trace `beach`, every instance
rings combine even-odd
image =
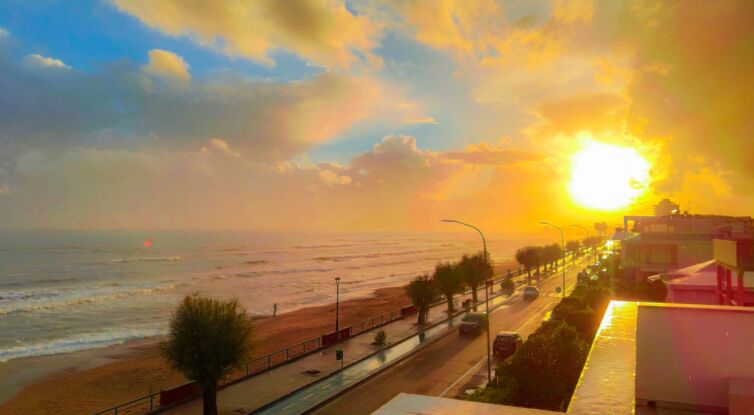
[[[1,385],[5,392],[14,391],[12,397],[0,405],[0,414],[89,414],[187,381],[182,375],[170,369],[159,354],[157,346],[161,338],[155,337],[100,349],[14,360],[0,364],[0,379],[7,380]],[[273,317],[255,317],[255,345],[253,356],[260,356],[319,336],[334,329],[335,313],[334,304],[302,308]],[[395,310],[410,303],[402,286],[377,289],[368,297],[346,300],[340,303],[340,320],[342,327]],[[17,373],[29,373],[28,367],[36,367],[47,372],[42,377],[27,381]],[[496,273],[502,273],[516,265],[510,260],[499,263],[496,267]]]
[[[68,355],[46,356],[13,361],[13,366],[42,364],[61,367],[61,371],[49,374],[41,381],[28,385],[19,385],[20,391],[7,401],[0,405],[0,414],[90,414],[122,402],[186,382],[186,378],[170,369],[159,355],[157,344],[160,339],[152,338],[92,352],[79,352]],[[255,323],[256,346],[253,355],[258,356],[313,338],[334,329],[335,309],[334,304],[304,308],[272,317],[259,318]],[[396,309],[409,303],[402,287],[377,289],[371,297],[344,301],[340,305],[341,324],[346,325]],[[0,377],[5,378],[12,374],[8,364],[0,364]],[[74,362],[73,368],[64,361]]]

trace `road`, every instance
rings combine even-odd
[[[410,357],[367,381],[315,412],[320,415],[333,414],[370,414],[401,392],[437,396],[454,397],[464,395],[465,390],[479,385],[486,380],[486,348],[484,335],[471,338],[462,338],[455,333],[451,333],[429,345]],[[543,319],[559,301],[560,295],[554,291],[562,282],[561,273],[557,273],[539,283],[540,297],[533,301],[518,300],[511,304],[502,306],[491,313],[490,328],[493,334],[503,330],[517,331],[525,338],[537,328]],[[569,290],[574,286],[577,272],[588,263],[583,260],[566,272],[566,283]],[[493,371],[497,362],[493,361]]]

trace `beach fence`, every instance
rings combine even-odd
[[[389,323],[415,314],[417,310],[413,305],[407,305],[398,309],[354,323],[336,332],[327,333],[317,337],[250,360],[246,363],[245,368],[230,375],[221,382],[220,388],[260,374],[277,367],[354,336],[362,334]],[[188,383],[147,395],[98,412],[93,415],[127,415],[145,414],[167,408],[201,396],[200,392],[194,383]],[[490,281],[491,285],[497,283],[508,277],[518,277],[526,273],[524,269],[520,267],[509,271],[505,274],[493,277]],[[434,306],[444,303],[444,300],[439,300],[431,305]],[[468,294],[472,290],[467,290],[464,294]]]

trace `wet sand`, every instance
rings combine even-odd
[[[158,352],[157,345],[159,338],[151,338],[101,349],[64,354],[20,359],[0,364],[0,400],[8,399],[0,405],[0,414],[89,414],[185,382],[186,378],[168,367]],[[316,337],[334,329],[335,313],[334,304],[304,308],[272,317],[255,318],[255,348],[253,356],[260,356]],[[371,297],[341,301],[340,308],[341,325],[345,326],[384,313],[396,310],[409,303],[402,286],[377,289]],[[496,266],[497,273],[504,273],[511,264],[506,263]]]

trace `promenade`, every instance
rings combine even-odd
[[[225,387],[218,391],[218,414],[246,414],[270,404],[290,394],[341,370],[341,362],[335,359],[335,350],[340,347],[344,352],[344,365],[347,366],[375,354],[384,348],[372,345],[376,329],[361,335],[355,336],[340,343],[323,349],[260,374]],[[393,321],[379,328],[387,334],[387,347],[417,334],[416,316],[412,315],[402,319]],[[159,413],[174,414],[202,414],[202,399],[196,399]],[[447,320],[446,304],[442,303],[430,308],[428,325],[432,326]],[[483,310],[484,291],[480,288],[478,296]],[[460,302],[471,297],[470,293],[458,297]],[[499,295],[499,284],[493,287],[493,295]],[[454,328],[449,325],[442,328],[446,331]]]

